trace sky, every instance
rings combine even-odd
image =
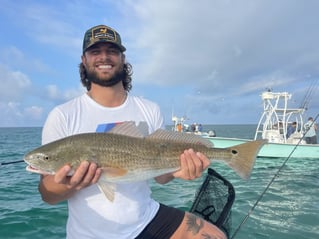
[[[316,85],[319,77],[319,22],[318,17],[319,1],[315,0],[115,0],[42,0],[0,0],[0,127],[43,126],[48,113],[56,106],[84,93],[85,89],[80,82],[78,67],[81,59],[83,34],[86,30],[95,25],[104,24],[116,29],[121,35],[123,45],[127,48],[126,59],[133,67],[133,89],[130,93],[155,101],[161,108],[166,124],[171,124],[172,115],[189,119],[186,123],[219,124],[257,124],[263,108],[260,96],[263,91],[271,89],[275,92],[288,92],[293,95],[289,106],[296,107],[301,105],[310,87]],[[315,117],[319,112],[318,91],[316,87],[309,101],[306,117],[311,116]]]

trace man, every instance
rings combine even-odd
[[[291,125],[290,123],[287,129],[287,133],[286,136],[287,140],[296,130],[297,124],[298,123],[294,121],[293,123],[292,121]]]
[[[83,161],[72,177],[67,175],[72,171],[69,165],[65,165],[54,175],[42,175],[39,185],[39,190],[44,201],[50,204],[54,204],[67,199],[69,215],[67,225],[67,238],[77,239],[86,238],[130,238],[226,238],[224,234],[215,226],[189,213],[162,205],[152,199],[149,185],[147,181],[117,185],[113,202],[107,200],[96,185],[102,172],[96,164]],[[127,94],[131,88],[131,65],[125,61],[125,47],[122,45],[120,35],[108,26],[100,25],[87,30],[84,36],[82,62],[80,66],[80,73],[82,84],[88,89],[87,93],[53,109],[50,113],[43,129],[42,138],[43,144],[71,135],[86,132],[105,132],[115,123],[127,121],[146,122],[151,133],[163,126],[163,119],[158,106],[154,103],[145,99]],[[157,183],[165,184],[175,178],[190,180],[201,176],[202,172],[209,166],[209,161],[206,156],[191,149],[185,149],[184,153],[180,155],[181,169],[173,173],[162,175],[156,178]]]
[[[305,131],[305,135],[306,143],[309,144],[317,144],[317,137],[316,133],[317,129],[317,125],[314,121],[312,117],[309,117],[307,122],[304,126]]]

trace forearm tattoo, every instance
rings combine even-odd
[[[194,236],[198,234],[203,227],[204,225],[204,220],[199,217],[196,216],[192,214],[189,214],[187,217],[187,230],[191,232],[193,235]],[[217,239],[219,238],[208,234],[204,232],[201,235],[203,239]]]
[[[203,219],[200,218],[192,214],[189,214],[187,220],[187,227],[188,225],[187,230],[191,232],[192,232],[193,235],[195,235],[199,233],[199,232],[203,227],[204,223]]]
[[[202,234],[203,238],[204,239],[218,239],[218,237],[210,235],[206,233],[204,233]]]

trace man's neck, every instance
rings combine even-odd
[[[121,83],[111,87],[105,87],[94,84],[92,84],[91,89],[91,90],[87,92],[88,96],[89,96],[95,101],[99,104],[106,107],[116,107],[121,105],[125,102],[127,95],[127,93],[124,88],[121,82],[119,82]]]

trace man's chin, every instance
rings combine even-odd
[[[116,73],[112,76],[111,75],[107,76],[105,74],[101,76],[96,72],[91,72],[87,72],[87,79],[93,83],[104,87],[111,87],[117,84],[123,80],[125,79],[125,72],[124,71]]]
[[[110,79],[91,79],[90,81],[93,83],[103,87],[111,87],[117,84],[123,80],[119,77],[114,77]]]

